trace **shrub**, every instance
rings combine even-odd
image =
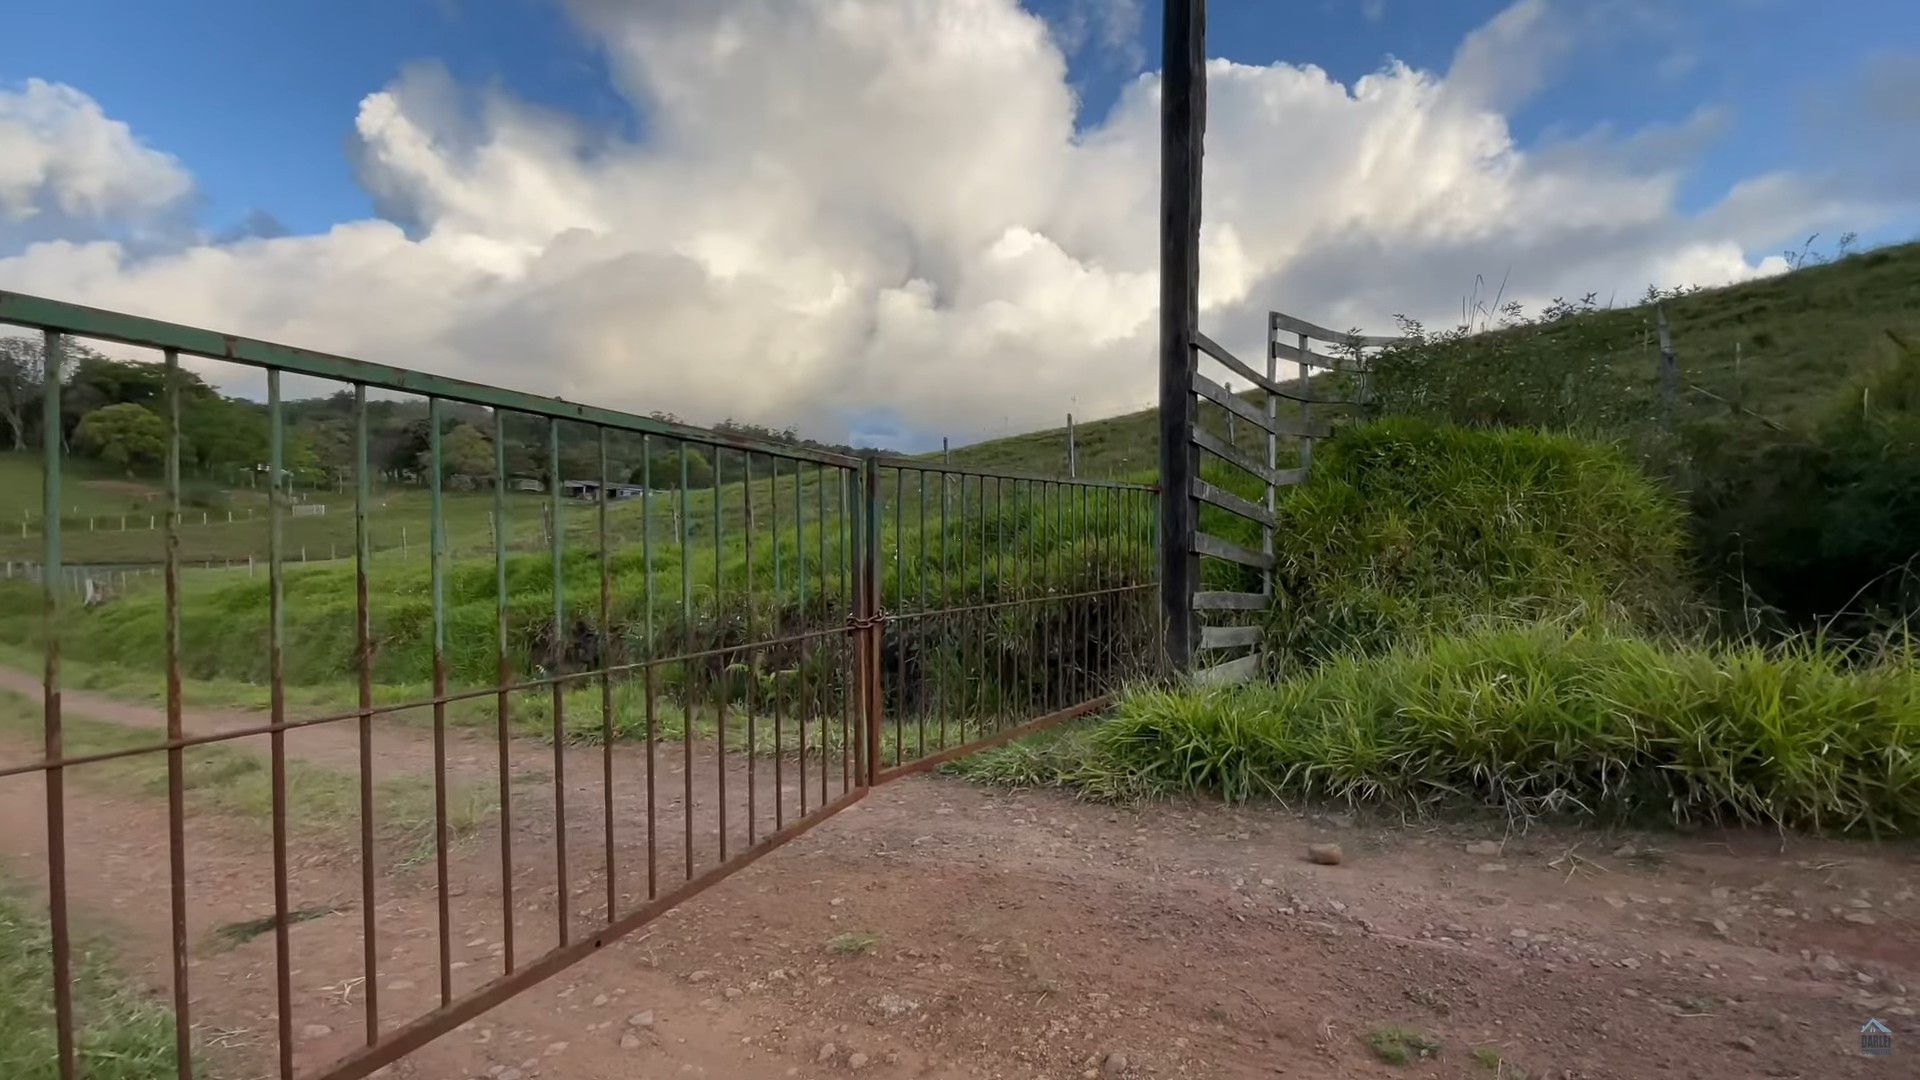
[[[1612,446],[1529,430],[1476,430],[1399,418],[1346,429],[1319,449],[1309,479],[1280,499],[1276,575],[1278,601],[1268,615],[1267,647],[1283,671],[1349,651],[1377,652],[1399,643],[1487,620],[1538,619],[1602,620],[1650,630],[1685,624],[1691,603],[1681,507]]]
[[[1736,601],[1757,597],[1791,623],[1840,620],[1840,628],[1855,634],[1903,617],[1920,606],[1920,582],[1912,565],[1920,542],[1920,402],[1920,349],[1894,336],[1891,357],[1840,388],[1808,435],[1783,433],[1755,447],[1732,440],[1697,438],[1693,451],[1703,478],[1693,493],[1703,554],[1745,593]]]

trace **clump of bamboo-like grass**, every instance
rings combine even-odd
[[[964,768],[980,779],[1069,786],[1099,798],[1200,792],[1232,799],[1300,797],[1386,805],[1409,811],[1478,802],[1517,815],[1565,812],[1671,822],[1726,822],[1888,835],[1920,829],[1920,668],[1905,647],[1864,658],[1811,639],[1779,646],[1674,644],[1609,629],[1537,624],[1481,627],[1370,656],[1345,655],[1281,682],[1206,690],[1143,689],[1127,696],[1114,716],[1095,727],[984,755]]]

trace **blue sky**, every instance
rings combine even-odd
[[[787,0],[200,0],[187,6],[110,0],[12,0],[0,44],[0,286],[538,391],[712,422],[725,416],[915,447],[1138,408],[1153,400],[1158,3],[1148,0]],[[1446,326],[1478,280],[1510,280],[1509,294],[1535,310],[1556,296],[1638,296],[1647,286],[1718,285],[1783,270],[1780,252],[1819,232],[1824,252],[1848,229],[1868,244],[1920,237],[1920,2],[1896,0],[1211,0],[1210,55],[1237,63],[1211,83],[1201,320],[1230,349],[1258,352],[1266,310],[1288,310],[1323,324],[1388,329],[1401,312]]]
[[[131,0],[15,0],[0,45],[0,81],[36,76],[81,87],[153,145],[177,155],[199,180],[203,223],[212,230],[230,229],[258,210],[300,233],[373,212],[373,203],[356,182],[347,147],[355,106],[412,61],[435,59],[464,84],[497,85],[618,131],[637,135],[643,125],[610,83],[603,52],[550,0],[333,0],[317,3],[199,0],[185,7]],[[1920,47],[1920,4],[1907,0],[1705,0],[1660,5],[1659,39],[1629,30],[1592,40],[1510,119],[1523,142],[1582,132],[1603,124],[1623,129],[1683,121],[1702,106],[1726,109],[1726,128],[1689,179],[1682,205],[1697,206],[1745,176],[1788,165],[1809,151],[1804,114],[1809,104],[1876,53]],[[1209,54],[1251,64],[1311,62],[1348,83],[1396,57],[1422,69],[1443,70],[1464,35],[1503,9],[1502,0],[1299,0],[1212,0]],[[1082,125],[1103,117],[1123,82],[1158,63],[1159,7],[1147,0],[1125,50],[1093,33],[1071,57],[1071,82],[1082,98]],[[1028,7],[1064,27],[1087,0],[1031,0]],[[1907,222],[1880,231],[1891,237],[1915,225]]]

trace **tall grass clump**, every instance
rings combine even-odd
[[[1691,617],[1683,510],[1614,446],[1535,430],[1469,430],[1406,417],[1347,428],[1317,450],[1311,474],[1278,502],[1276,603],[1267,615],[1267,647],[1283,673],[1347,652],[1371,653],[1479,623],[1543,619],[1605,622],[1651,630],[1678,627]]]
[[[1905,834],[1920,828],[1920,671],[1908,650],[1862,658],[1807,640],[1779,647],[1669,644],[1613,630],[1540,624],[1472,630],[1371,656],[1346,654],[1288,681],[1200,691],[1151,689],[1128,694],[1112,718],[1093,728],[979,763],[979,778],[1074,787],[1100,797],[1202,792],[1230,799],[1303,796],[1418,810],[1444,804],[1484,804],[1518,816],[1565,812],[1673,822],[1733,822],[1876,834]]]
[[[76,976],[72,987],[80,1023],[77,1051],[83,1074],[95,1080],[154,1080],[174,1074],[174,1032],[170,1014],[129,987],[112,968],[107,954],[89,940],[76,946]],[[0,889],[0,978],[8,989],[0,997],[0,1075],[12,1080],[53,1080],[58,1074],[47,925],[24,900]]]

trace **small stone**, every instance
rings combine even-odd
[[[895,993],[887,992],[874,1000],[874,1006],[882,1015],[890,1019],[895,1019],[919,1010],[921,1006],[919,1002]]]
[[[1101,1070],[1103,1076],[1109,1080],[1122,1077],[1126,1074],[1130,1066],[1130,1061],[1124,1053],[1118,1052],[1109,1052],[1102,1061]]]
[[[705,982],[712,978],[712,972],[707,970],[696,970],[689,975],[689,982],[697,984]]]
[[[631,1014],[626,1021],[629,1027],[644,1029],[653,1027],[655,1022],[655,1014],[651,1009]]]
[[[870,1060],[868,1055],[862,1052],[855,1052],[848,1056],[847,1063],[849,1069],[857,1071],[863,1068],[868,1064]]]
[[[1834,973],[1842,971],[1844,966],[1835,956],[1829,953],[1822,953],[1815,960],[1815,965],[1827,972]]]
[[[524,1080],[525,1074],[521,1069],[510,1067],[503,1070],[497,1075],[496,1080]]]
[[[1497,862],[1484,863],[1479,865],[1478,871],[1484,873],[1494,873],[1505,872],[1509,869],[1508,864]]]
[[[607,994],[598,994],[592,1000],[591,1004],[595,1007],[604,1007],[610,1000]]]
[[[332,1030],[329,1025],[314,1023],[305,1025],[302,1030],[302,1037],[309,1039],[323,1038],[332,1034]]]
[[[1843,920],[1850,923],[1865,925],[1875,925],[1876,921],[1872,915],[1865,912],[1854,911],[1844,915]]]
[[[1478,856],[1496,856],[1500,854],[1503,846],[1499,841],[1476,841],[1467,844],[1465,848],[1466,854]]]
[[[743,996],[743,992],[740,988],[734,987],[728,987],[723,991],[723,995],[728,1001],[737,1000]]]
[[[1758,1043],[1752,1036],[1746,1035],[1735,1037],[1731,1044],[1750,1053],[1758,1053]]]
[[[1523,928],[1515,928],[1510,932],[1510,936],[1517,939],[1525,939],[1529,937],[1529,931]]]
[[[555,1041],[547,1045],[544,1052],[546,1056],[550,1057],[557,1056],[563,1053],[568,1049],[569,1043],[565,1041]]]
[[[1614,850],[1612,854],[1614,858],[1632,858],[1638,854],[1638,850],[1633,844],[1623,844]]]
[[[619,1045],[621,1049],[630,1051],[638,1049],[644,1044],[638,1035],[629,1032],[622,1035],[619,1041]]]
[[[821,1046],[816,1056],[817,1062],[825,1064],[832,1061],[838,1053],[838,1049],[835,1043],[829,1042]]]
[[[1314,863],[1324,865],[1337,865],[1343,862],[1343,853],[1341,847],[1337,844],[1310,844],[1307,849],[1307,858]]]

